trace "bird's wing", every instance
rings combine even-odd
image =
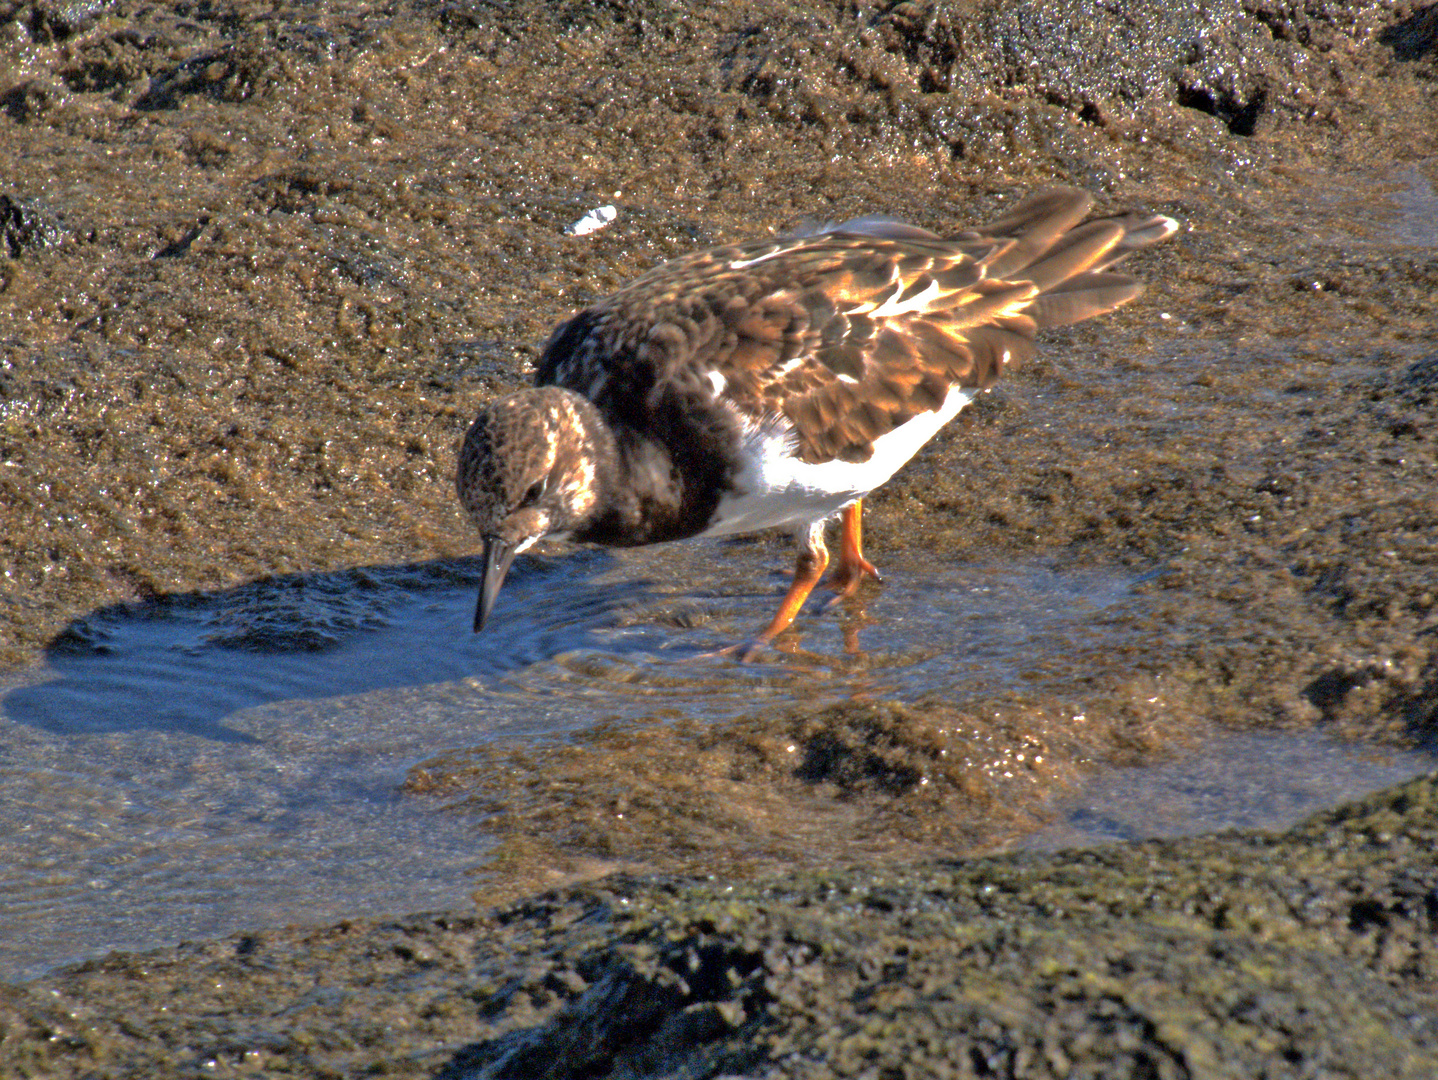
[[[947,238],[883,219],[863,219],[801,236],[714,249],[664,263],[559,328],[544,352],[537,381],[572,388],[629,423],[667,398],[695,405],[722,403],[754,423],[782,416],[792,427],[805,461],[868,460],[874,440],[922,412],[939,409],[952,387],[987,388],[1006,367],[1032,355],[1037,329],[1072,322],[1112,309],[1139,293],[1135,281],[1105,269],[1127,252],[1168,235],[1163,219],[1109,218],[1079,224],[1090,206],[1087,194],[1066,188],[1037,193],[988,226]]]

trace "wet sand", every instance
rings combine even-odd
[[[870,502],[867,546],[983,562],[1030,559],[1132,574],[1144,601],[1126,608],[1122,648],[1078,651],[1022,693],[763,710],[730,725],[602,726],[563,746],[478,747],[415,767],[407,791],[474,816],[502,845],[475,913],[251,938],[96,964],[5,992],[2,1051],[34,1075],[274,1071],[546,1075],[748,1071],[820,1076],[926,1061],[977,1074],[1070,1075],[1123,1059],[1156,1075],[1301,1075],[1314,1069],[1421,1076],[1433,1073],[1433,784],[1426,780],[1279,837],[1246,835],[933,868],[934,835],[979,852],[1032,829],[1045,795],[1092,760],[1144,760],[1213,723],[1432,745],[1438,720],[1438,194],[1438,25],[1431,8],[1333,3],[1298,14],[1234,4],[1177,14],[1158,5],[736,5],[681,18],[664,5],[142,7],[35,3],[0,14],[0,413],[4,660],[19,666],[54,651],[96,649],[87,614],[264,577],[454,558],[474,551],[452,495],[453,450],[476,404],[519,384],[555,321],[663,257],[819,217],[885,212],[937,230],[984,219],[1027,189],[1059,181],[1094,190],[1104,209],[1168,212],[1189,226],[1173,243],[1131,261],[1149,291],[1112,317],[1047,337],[1038,360],[969,410]],[[614,868],[716,877],[613,879],[489,917],[487,905]],[[973,744],[1025,755],[1026,787],[998,783]],[[621,212],[602,232],[567,238],[563,227],[606,202]],[[764,539],[734,548],[735,558],[784,561],[784,549]],[[878,588],[853,617],[883,618]]]

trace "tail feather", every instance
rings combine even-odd
[[[1024,199],[1007,214],[969,236],[996,239],[1012,238],[1014,243],[996,250],[983,263],[988,279],[1033,283],[1038,294],[1022,309],[1041,328],[1068,325],[1109,311],[1139,296],[1143,286],[1127,275],[1108,271],[1128,254],[1171,237],[1179,228],[1177,221],[1166,216],[1120,215],[1079,223],[1092,204],[1088,194],[1079,190],[1060,188],[1041,192]]]
[[[1012,244],[996,252],[985,260],[989,276],[1002,279],[1016,275],[1050,250],[1057,241],[1081,222],[1091,206],[1092,200],[1086,192],[1068,188],[1055,188],[1039,192],[1024,199],[1007,214],[958,240],[982,240],[1011,239]]]
[[[1142,287],[1137,281],[1124,275],[1099,271],[1085,273],[1070,279],[1035,298],[1025,310],[1040,329],[1069,325],[1110,311],[1132,300],[1141,293]]]

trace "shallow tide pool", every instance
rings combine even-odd
[[[1125,575],[1035,562],[991,567],[895,555],[883,561],[887,584],[833,611],[805,611],[796,648],[745,666],[704,655],[762,625],[783,589],[787,549],[768,544],[696,544],[614,555],[588,551],[519,562],[486,634],[470,633],[476,565],[466,562],[289,577],[155,604],[105,609],[74,626],[41,667],[13,673],[0,685],[0,867],[0,978],[22,978],[116,948],[139,949],[266,926],[464,905],[490,844],[474,816],[442,813],[399,790],[409,766],[450,749],[561,736],[602,722],[661,715],[723,720],[762,704],[837,702],[860,694],[911,699],[930,693],[955,699],[1059,685],[1088,657],[1121,646],[1137,596]],[[1246,826],[1282,827],[1312,811],[1432,768],[1426,755],[1340,747],[1318,736],[1214,734],[1146,769],[1094,768],[1084,789],[1055,797],[1056,822],[1026,844],[1049,847]]]

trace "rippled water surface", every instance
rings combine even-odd
[[[449,564],[289,578],[139,607],[106,609],[74,628],[43,668],[12,675],[0,698],[0,779],[8,793],[0,817],[0,974],[13,978],[117,947],[140,948],[267,925],[460,905],[488,846],[471,817],[432,812],[397,793],[407,767],[438,752],[495,738],[541,738],[613,718],[677,715],[723,718],[767,702],[839,700],[860,692],[908,697],[933,691],[959,697],[1065,679],[1090,651],[1114,648],[1133,597],[1129,580],[1111,573],[1059,571],[1046,564],[995,567],[887,560],[887,584],[861,604],[804,613],[799,651],[745,666],[702,655],[761,626],[783,588],[784,548],[742,543],[678,545],[617,556],[590,552],[518,563],[488,632],[473,636],[474,564]],[[1233,738],[1162,768],[1206,778],[1194,789],[1147,769],[1112,787],[1097,786],[1063,811],[1079,831],[1036,842],[1081,842],[1192,829],[1192,798],[1220,808],[1199,826],[1292,820],[1311,809],[1421,771],[1427,758],[1342,756],[1319,740]],[[1265,783],[1275,764],[1302,784]],[[1123,806],[1147,806],[1127,820]]]
[[[1178,837],[1236,829],[1276,829],[1288,826],[1319,809],[1338,805],[1373,790],[1409,779],[1438,765],[1438,759],[1423,753],[1341,743],[1310,731],[1292,733],[1214,731],[1204,733],[1201,747],[1143,768],[1107,768],[1098,770],[1079,790],[1062,795],[1051,804],[1055,822],[1014,845],[1021,849],[1048,851],[1159,837]]]

